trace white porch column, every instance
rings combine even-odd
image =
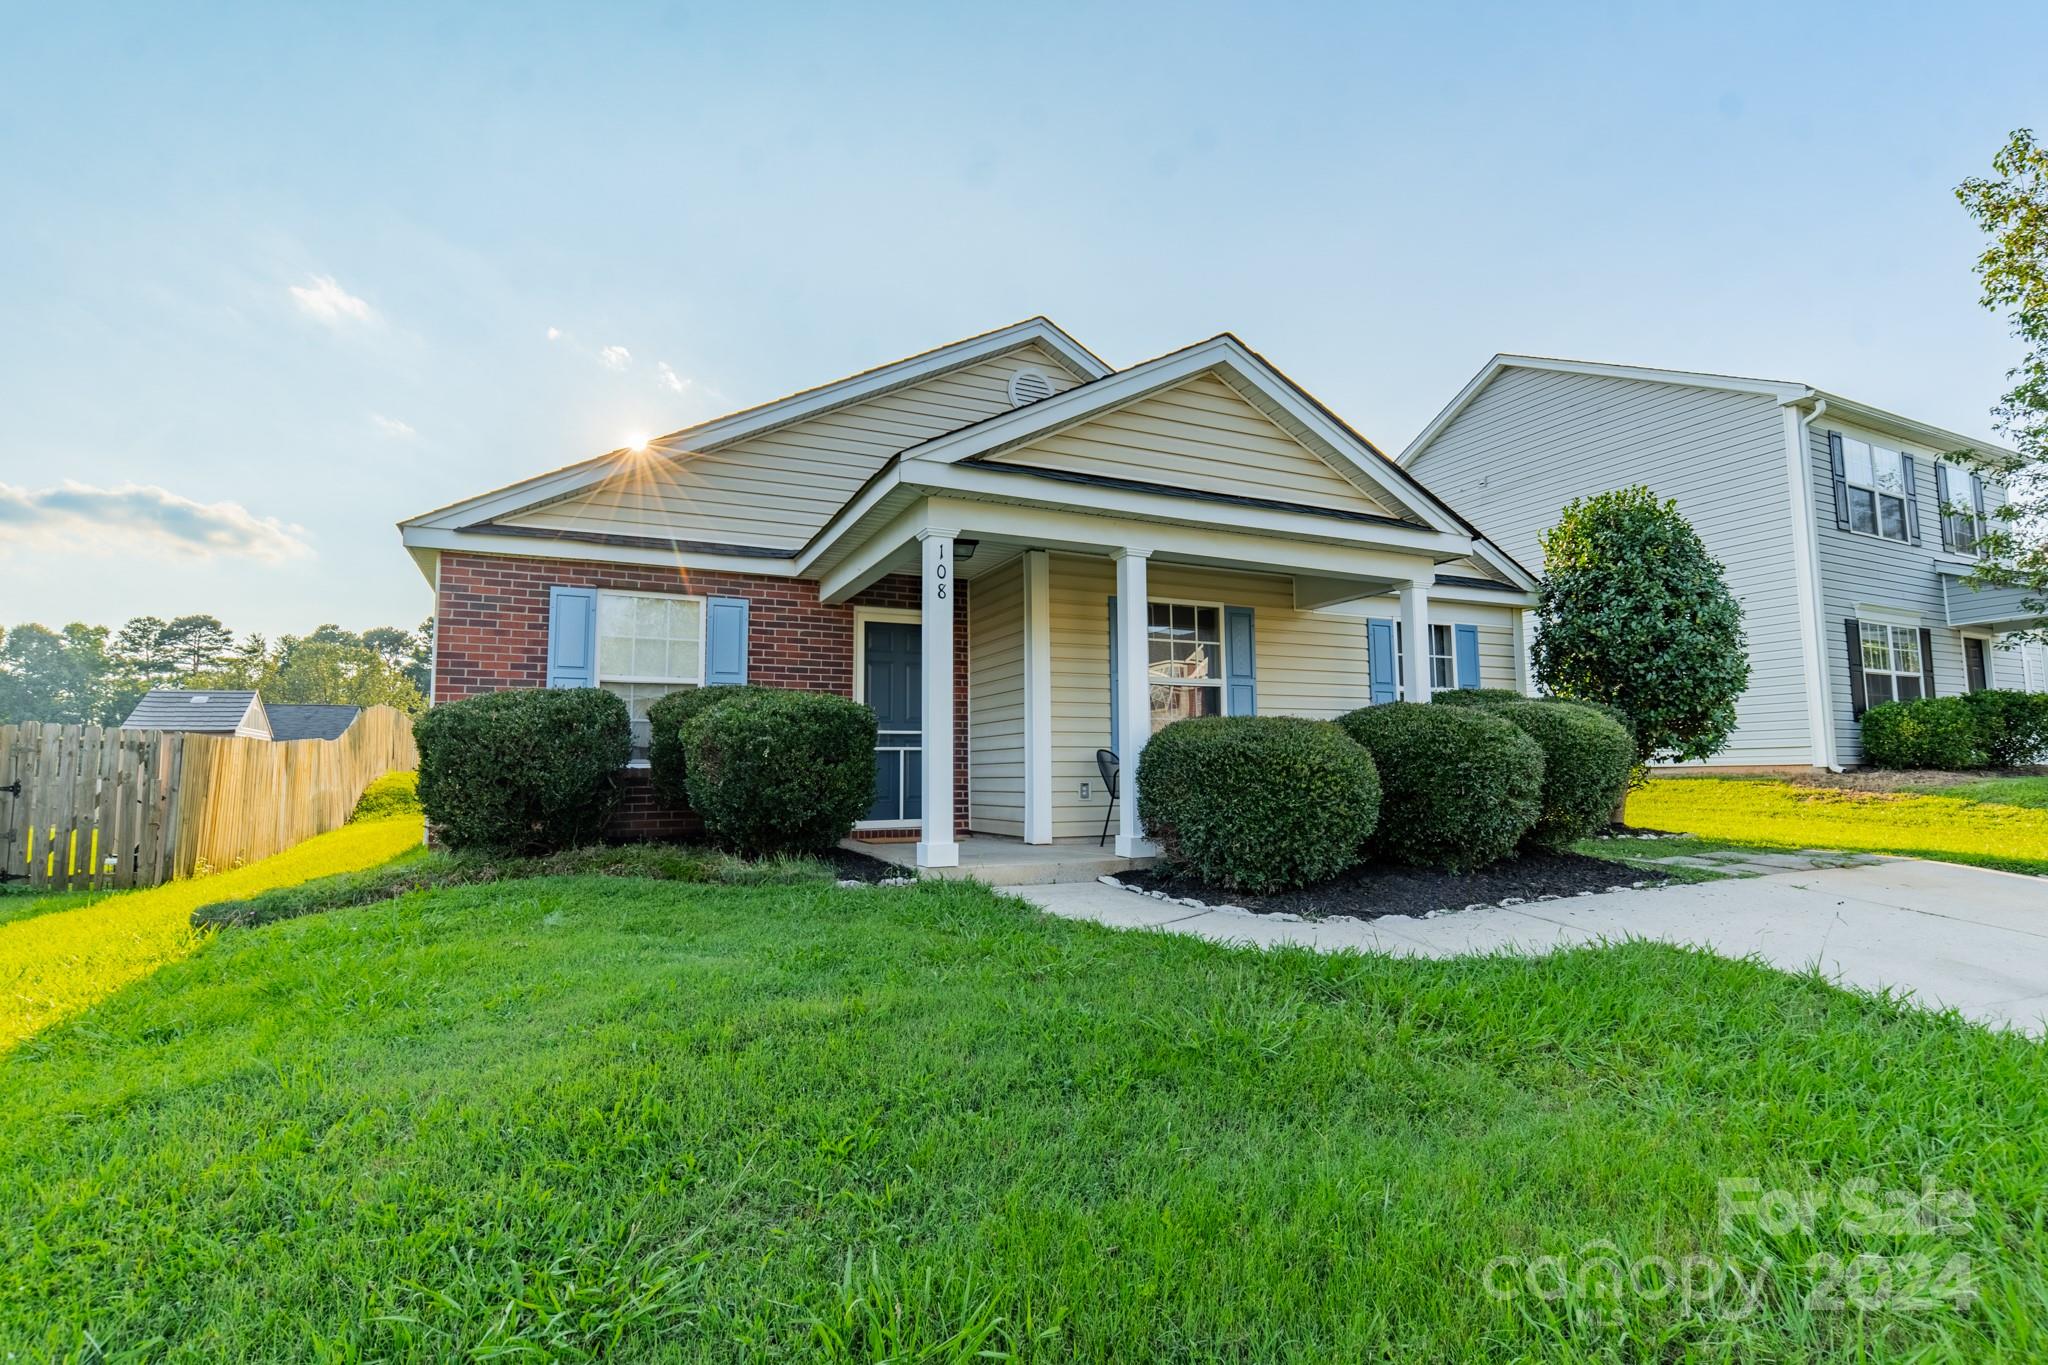
[[[1405,700],[1423,703],[1430,701],[1430,642],[1427,585],[1418,581],[1411,581],[1399,589],[1398,596],[1402,638],[1401,649]]]
[[[1114,847],[1119,857],[1148,857],[1157,854],[1157,848],[1144,839],[1138,815],[1137,783],[1140,754],[1151,733],[1147,629],[1148,609],[1147,564],[1150,551],[1127,548],[1111,552],[1116,564],[1116,616],[1118,675],[1116,683],[1119,724],[1116,747],[1120,765],[1118,831]]]
[[[1026,844],[1050,844],[1053,840],[1052,805],[1052,692],[1049,557],[1045,550],[1028,550],[1023,554],[1024,702],[1024,788],[1023,839]]]
[[[919,532],[922,551],[922,608],[921,631],[922,687],[922,835],[916,847],[916,864],[921,867],[953,867],[960,862],[954,827],[955,736],[954,696],[955,614],[954,531],[929,529]]]

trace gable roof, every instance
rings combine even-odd
[[[353,705],[268,703],[266,707],[273,739],[281,741],[308,739],[334,740],[341,737],[360,713],[361,708]]]
[[[680,430],[650,441],[644,450],[670,456],[703,453],[830,411],[895,391],[1036,342],[1083,383],[1113,373],[1110,367],[1046,317],[1037,316]],[[400,521],[401,532],[413,528],[455,530],[562,498],[610,477],[646,453],[622,448]]]
[[[126,729],[158,729],[231,734],[245,724],[263,724],[266,715],[257,692],[245,690],[193,690],[158,688],[146,693],[120,727]]]
[[[1998,455],[2013,456],[2006,448],[1876,407],[1801,382],[1507,353],[1494,355],[1400,454],[1397,462],[1406,467],[1453,422],[1503,370],[1527,369],[1757,394],[1782,404],[1826,404],[1831,413],[1924,444],[1950,450],[1973,449]]]
[[[1272,422],[1314,452],[1374,500],[1389,503],[1427,529],[1478,534],[1477,529],[1272,364],[1231,333],[1222,334],[1050,397],[995,415],[905,450],[900,458],[906,465],[920,461],[967,464],[1010,450],[1213,371]],[[1027,470],[1047,477],[1074,478],[1073,474]],[[1298,507],[1290,509],[1329,515],[1331,509]],[[1204,496],[1181,488],[1179,496]]]

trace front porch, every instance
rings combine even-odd
[[[1046,844],[1026,844],[1019,838],[974,833],[957,839],[958,861],[949,867],[920,867],[914,845],[906,842],[879,842],[850,837],[839,846],[915,872],[949,878],[971,878],[992,886],[1035,885],[1085,881],[1151,865],[1152,857],[1127,858],[1090,840],[1067,840]]]

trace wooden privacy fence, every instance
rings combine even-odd
[[[267,856],[344,824],[365,787],[384,772],[418,766],[409,717],[391,707],[366,707],[338,740],[278,741],[176,732],[37,723],[0,726],[0,873],[55,890],[143,887]]]

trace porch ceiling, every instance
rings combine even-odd
[[[1946,620],[1950,626],[1988,629],[2001,633],[2034,629],[2045,623],[2042,614],[2028,606],[2028,594],[2021,588],[1981,588],[1973,584],[1967,574],[1944,570],[1941,574]]]

